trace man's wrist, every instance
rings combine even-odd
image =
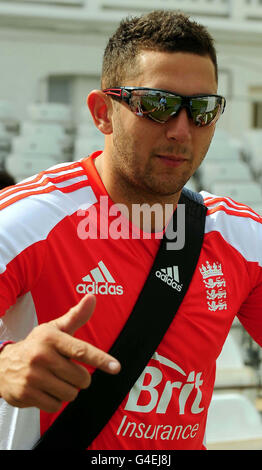
[[[8,340],[10,341],[0,341],[0,354],[1,352],[4,348],[6,345],[10,344],[14,344],[14,341]]]

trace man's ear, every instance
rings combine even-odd
[[[94,90],[90,92],[87,98],[87,104],[96,126],[102,133],[107,135],[112,133],[112,125],[110,117],[110,112],[112,109],[112,105],[108,96],[104,94],[101,90]]]

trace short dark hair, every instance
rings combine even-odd
[[[9,186],[11,186],[15,184],[15,180],[13,176],[8,173],[8,172],[4,170],[0,170],[0,190],[1,190]]]
[[[214,64],[216,79],[218,79],[216,51],[214,45],[214,41],[212,37],[204,26],[199,24],[191,19],[183,13],[167,10],[155,10],[147,14],[136,17],[128,17],[122,21],[116,31],[109,40],[104,53],[102,72],[102,88],[124,85],[124,80],[134,72],[137,55],[144,50],[148,50],[168,52],[184,52],[193,53],[202,56],[209,56]]]

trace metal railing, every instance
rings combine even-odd
[[[114,9],[125,10],[135,9],[140,10],[145,10],[160,9],[162,8],[178,10],[199,15],[226,16],[228,12],[228,4],[229,0],[162,0],[119,0],[99,0],[101,8],[105,10],[110,10]]]
[[[8,0],[8,3],[13,4],[19,4],[19,5],[23,4],[27,5],[29,4],[34,5],[38,5],[59,6],[78,6],[83,7],[87,3],[86,0]],[[0,4],[3,3],[7,3],[7,1],[5,0],[0,0]]]
[[[0,4],[8,5],[29,5],[33,6],[48,5],[50,9],[59,7],[70,8],[81,11],[85,11],[85,14],[91,13],[95,11],[99,14],[105,15],[109,12],[125,12],[148,11],[154,9],[159,9],[163,8],[183,11],[192,15],[199,16],[204,16],[224,18],[237,21],[248,20],[258,20],[262,19],[262,0],[7,0],[0,0]]]

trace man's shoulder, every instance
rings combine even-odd
[[[261,225],[262,223],[262,216],[256,212],[253,208],[242,202],[236,201],[229,197],[211,194],[211,193],[204,191],[199,192],[203,198],[204,203],[207,208],[207,216],[216,220],[220,217],[224,222],[227,221],[230,223],[235,223],[235,218],[239,219],[243,219],[243,223],[247,224],[251,221],[256,222]],[[262,200],[261,202],[261,209],[262,207]]]
[[[84,198],[88,195],[85,190],[88,185],[88,178],[85,170],[80,161],[68,162],[59,164],[45,170],[12,186],[10,186],[0,191],[0,217],[8,218],[14,216],[20,218],[21,212],[25,216],[30,212],[31,218],[40,211],[48,211],[61,216],[63,212],[67,212],[76,208],[85,202]]]
[[[75,213],[81,208],[94,203],[96,199],[88,180],[86,172],[80,161],[56,165],[42,172],[5,189],[0,192],[0,242],[6,247],[17,246],[16,251],[19,252],[29,246],[39,241],[46,239],[51,230],[67,217]]]
[[[221,239],[225,242],[233,247],[248,261],[256,262],[262,267],[262,254],[261,250],[262,234],[262,216],[257,213],[250,207],[245,204],[239,203],[228,197],[219,196],[203,191],[201,191],[207,211],[205,234],[213,234]]]

